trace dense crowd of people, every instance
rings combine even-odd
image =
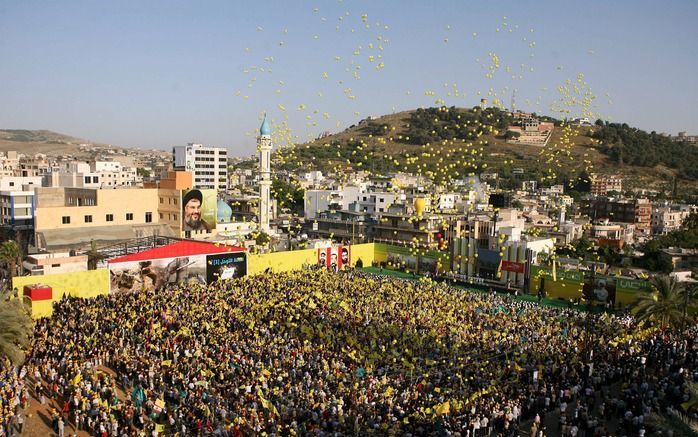
[[[429,281],[408,281],[354,272],[297,271],[253,276],[207,285],[181,285],[155,293],[112,294],[88,299],[65,299],[56,305],[52,317],[37,322],[33,349],[21,369],[3,364],[0,391],[4,435],[16,427],[16,412],[32,389],[37,399],[54,399],[60,407],[51,416],[54,431],[61,436],[70,428],[98,436],[163,435],[438,435],[548,435],[546,414],[554,414],[558,436],[642,435],[648,431],[647,418],[651,411],[664,414],[679,410],[688,399],[686,383],[697,379],[698,331],[694,328],[677,335],[657,328],[641,328],[631,316],[588,313],[548,308],[489,293],[473,293]]]

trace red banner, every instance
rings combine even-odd
[[[525,269],[525,264],[520,262],[504,261],[502,261],[501,270],[504,271],[518,273],[524,273]]]
[[[349,267],[351,264],[351,255],[350,246],[340,246],[336,247],[318,248],[318,265],[319,265],[332,271],[337,271],[345,267]]]

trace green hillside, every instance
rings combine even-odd
[[[627,179],[626,187],[664,188],[675,177],[692,186],[698,178],[695,170],[689,171],[690,166],[698,169],[698,153],[692,156],[688,146],[651,134],[646,138],[633,129],[634,136],[643,142],[639,147],[625,133],[627,125],[603,124],[591,127],[576,127],[548,117],[538,117],[543,121],[554,122],[555,128],[551,139],[545,147],[507,143],[504,135],[512,120],[511,114],[496,108],[452,108],[441,107],[402,112],[362,121],[342,132],[290,148],[280,149],[275,156],[276,165],[289,170],[312,170],[333,171],[343,174],[348,170],[366,170],[374,174],[382,174],[395,171],[405,171],[430,177],[438,183],[448,184],[451,180],[474,174],[497,172],[503,188],[519,186],[521,180],[537,180],[545,184],[564,183],[572,186],[589,174],[622,174]],[[665,156],[673,150],[687,150],[679,160]],[[640,153],[656,155],[653,159],[642,160],[637,157]],[[621,138],[628,143],[618,144],[617,138]],[[618,150],[624,156],[629,158],[618,159]]]

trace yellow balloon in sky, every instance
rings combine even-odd
[[[414,202],[414,206],[417,216],[422,216],[426,204],[425,199],[420,197],[421,198],[416,198]]]

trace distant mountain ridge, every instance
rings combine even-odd
[[[47,130],[4,129],[0,129],[0,151],[5,152],[13,150],[28,155],[33,155],[37,153],[42,153],[49,156],[72,155],[76,155],[80,153],[79,145],[84,144],[90,144],[96,147],[106,147],[106,144],[95,143],[79,138],[68,135]]]

